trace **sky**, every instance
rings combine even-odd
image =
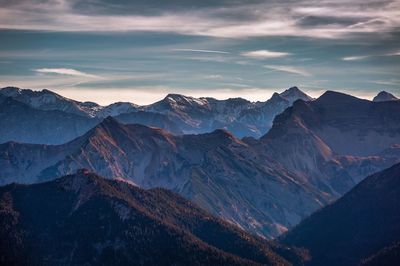
[[[118,101],[128,101],[140,104],[146,104],[162,99],[167,93],[178,93],[196,97],[207,96],[222,99],[233,97],[240,97],[255,101],[264,101],[273,94],[295,85],[315,98],[326,90],[334,90],[352,94],[364,98],[371,98],[383,89],[400,96],[400,0],[320,0],[281,0],[202,0],[173,0],[169,1],[129,0],[0,0],[0,87],[13,86],[37,90],[49,89],[70,98],[107,104]]]

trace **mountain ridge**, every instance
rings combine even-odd
[[[144,190],[119,181],[107,180],[82,168],[77,173],[48,182],[31,185],[22,185],[12,184],[0,188],[0,223],[3,225],[0,230],[0,246],[6,247],[7,252],[3,254],[0,261],[28,261],[32,264],[40,263],[44,257],[49,264],[62,261],[68,264],[101,264],[112,261],[114,265],[125,265],[129,263],[140,263],[148,265],[185,265],[189,264],[248,265],[291,265],[283,256],[295,259],[296,264],[305,259],[301,250],[287,248],[253,236],[209,214],[192,203],[169,191],[161,189]]]
[[[113,118],[107,118],[100,124],[81,137],[67,144],[54,146],[39,145],[7,144],[0,145],[0,165],[3,170],[0,174],[2,183],[13,180],[30,183],[40,182],[71,173],[81,168],[87,168],[109,178],[121,178],[145,188],[162,187],[175,191],[215,214],[240,225],[247,229],[269,237],[278,233],[290,224],[294,225],[306,214],[328,202],[329,197],[320,194],[312,188],[298,182],[295,176],[255,149],[224,130],[198,135],[175,136],[162,130],[139,125],[122,125]],[[302,198],[301,202],[289,199]],[[269,201],[275,202],[276,206],[270,204]],[[251,190],[253,194],[245,193]]]
[[[400,241],[400,229],[398,225],[400,221],[400,216],[397,211],[399,207],[400,189],[399,183],[400,179],[400,163],[368,177],[334,203],[323,208],[310,216],[293,229],[281,237],[282,243],[296,245],[309,249],[312,259],[310,265],[354,265],[396,242]]]
[[[295,173],[298,177],[308,179],[320,189],[329,193],[336,191],[342,194],[348,190],[366,176],[396,163],[399,158],[395,147],[400,141],[400,117],[396,115],[400,110],[400,102],[391,102],[377,103],[356,98],[346,94],[328,91],[314,101],[306,102],[299,100],[275,118],[273,126],[269,132],[260,139],[262,145],[258,148],[266,150],[287,169]],[[346,169],[349,162],[356,163],[357,159],[364,161],[364,165],[358,164],[360,172],[349,175]],[[384,168],[375,168],[377,155],[382,158]],[[387,151],[390,147],[394,148],[392,155]],[[393,158],[388,161],[383,161],[389,158]],[[386,150],[386,154],[381,153]]]
[[[148,105],[140,106],[132,103],[124,102],[113,103],[104,107],[92,102],[81,102],[69,99],[48,90],[36,91],[11,87],[7,87],[0,90],[0,95],[7,96],[24,103],[32,108],[47,111],[60,111],[93,119],[103,119],[110,115],[125,123],[140,123],[150,126],[156,126],[164,128],[176,134],[196,134],[210,132],[219,128],[224,128],[232,132],[238,137],[250,136],[259,137],[268,131],[275,115],[281,112],[297,99],[311,100],[313,99],[296,87],[292,87],[279,94],[279,100],[273,100],[273,97],[265,102],[253,102],[240,98],[230,98],[223,101],[208,97],[196,98],[179,94],[169,94],[159,101]]]

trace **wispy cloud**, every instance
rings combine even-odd
[[[380,85],[391,86],[399,86],[400,84],[400,80],[394,80],[390,79],[392,80],[378,80],[372,81],[372,83]]]
[[[342,60],[345,61],[357,61],[366,59],[372,56],[349,56],[347,57],[343,57]]]
[[[61,75],[76,76],[80,77],[97,78],[98,76],[90,74],[73,69],[65,68],[39,68],[41,69],[36,69],[33,71],[40,73],[57,74]]]
[[[214,80],[219,80],[223,79],[223,76],[218,74],[211,74],[213,75],[208,75],[204,77],[205,79]]]
[[[223,83],[221,85],[227,86],[230,87],[247,88],[251,88],[252,86],[247,84],[237,83]]]
[[[311,76],[311,74],[307,71],[303,69],[295,67],[290,66],[278,65],[264,65],[265,68],[277,71],[285,72],[293,74],[295,74],[303,76]]]
[[[209,53],[224,54],[228,54],[230,53],[225,51],[211,50],[194,49],[173,49],[173,51],[187,52],[204,53]]]
[[[247,57],[259,59],[272,58],[276,58],[285,57],[290,55],[290,53],[285,52],[281,52],[266,50],[255,50],[257,51],[253,51],[243,52],[242,55]]]
[[[77,7],[82,1],[78,0],[72,1],[63,0],[51,1],[26,1],[22,0],[15,4],[5,5],[0,8],[0,28],[7,29],[68,31],[115,31],[119,32],[128,31],[169,32],[188,35],[196,35],[233,38],[243,38],[273,36],[296,36],[316,38],[354,38],[359,34],[377,34],[382,35],[395,32],[400,26],[400,1],[386,0],[379,1],[373,0],[355,0],[350,3],[325,0],[316,2],[311,0],[289,1],[272,1],[253,3],[242,3],[238,1],[230,5],[209,6],[205,5],[195,9],[191,8],[162,9],[145,15],[127,11],[120,15],[113,11],[116,6],[104,1],[99,10],[99,5],[88,3],[84,13]],[[136,9],[126,1],[127,10]],[[308,18],[312,18],[315,23],[303,23]]]
[[[347,61],[355,61],[362,60],[373,57],[381,57],[396,56],[400,56],[400,51],[395,51],[397,52],[393,52],[382,54],[369,55],[353,56],[343,57],[342,60]]]
[[[400,51],[396,51],[396,52],[386,54],[386,56],[400,56]]]

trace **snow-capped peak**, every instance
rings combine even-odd
[[[137,110],[138,106],[132,103],[128,102],[118,102],[111,104],[102,108],[96,115],[97,117],[104,118],[110,116],[115,116],[119,115],[123,113],[128,113],[133,112]]]
[[[163,99],[166,101],[173,104],[183,105],[187,104],[194,105],[205,105],[208,103],[206,99],[204,98],[200,98],[200,99],[188,96],[186,96],[178,94],[169,94]]]

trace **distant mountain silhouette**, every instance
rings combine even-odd
[[[310,251],[311,265],[357,265],[364,259],[377,254],[374,258],[369,259],[364,263],[371,265],[396,265],[400,262],[398,254],[398,247],[392,247],[382,251],[384,247],[389,247],[400,240],[400,185],[400,163],[392,167],[368,177],[337,201],[312,215],[282,237],[282,243],[290,244],[306,248]],[[380,264],[384,262],[392,261],[388,264]]]
[[[11,140],[14,141],[29,143],[56,144],[64,143],[73,139],[83,134],[100,122],[98,119],[91,119],[78,115],[57,110],[47,111],[35,109],[10,97],[0,98],[0,144]]]
[[[67,113],[66,117],[71,114],[93,120],[89,124],[95,123],[109,115],[124,123],[135,123],[162,128],[175,134],[195,134],[211,132],[217,129],[225,129],[231,131],[235,136],[240,137],[248,136],[259,137],[266,133],[271,126],[273,118],[298,99],[307,100],[313,99],[296,87],[292,87],[279,94],[277,93],[269,100],[265,102],[250,102],[241,98],[235,98],[224,100],[218,100],[211,98],[197,98],[176,94],[169,94],[162,100],[146,106],[139,106],[135,104],[126,102],[117,102],[104,107],[92,102],[81,102],[69,99],[48,90],[36,91],[11,87],[7,87],[0,90],[1,97],[10,97],[16,101],[23,103],[36,110],[49,111],[56,111]],[[78,131],[72,138],[66,137],[53,138],[50,141],[44,137],[42,139],[38,137],[36,143],[47,144],[61,144],[80,136],[79,132],[88,128],[80,127]],[[10,131],[5,131],[8,135],[7,141],[17,141],[25,137],[18,135],[18,131]],[[33,134],[41,135],[35,132],[35,128],[31,128]],[[40,120],[41,116],[37,114],[35,119]],[[8,115],[6,105],[4,113]],[[59,120],[60,124],[64,120]]]

